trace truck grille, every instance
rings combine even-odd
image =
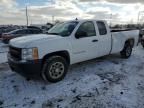
[[[17,60],[21,60],[21,50],[22,52],[21,48],[17,48],[15,47],[9,46],[9,51],[11,58],[14,58],[12,59],[19,61]]]

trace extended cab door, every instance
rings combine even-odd
[[[111,49],[111,35],[109,31],[108,31],[109,29],[103,21],[86,21],[88,22],[84,22],[79,26],[74,35],[74,39],[72,41],[72,51],[73,55],[72,60],[73,63],[79,62],[91,59],[98,57],[100,57],[109,54],[109,53]]]
[[[102,21],[96,21],[96,26],[98,29],[98,33],[97,40],[98,40],[97,44],[94,45],[98,45],[99,48],[96,50],[98,51],[96,51],[98,56],[100,57],[101,56],[108,55],[110,53],[112,46],[112,39],[109,27],[106,22]]]
[[[72,55],[73,53],[72,62],[74,63],[83,61],[91,59],[95,57],[97,57],[96,51],[98,47],[95,47],[97,42],[96,35],[95,22],[93,21],[88,21],[81,23],[78,28],[73,35],[74,35],[74,38],[72,40]]]

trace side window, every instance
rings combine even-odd
[[[35,34],[36,32],[36,30],[34,29],[27,29],[27,34]]]
[[[33,31],[34,33],[38,34],[42,32],[41,30],[37,29]]]
[[[35,30],[31,29],[29,30],[29,34],[34,34],[35,32]]]
[[[20,30],[15,33],[17,34],[23,34],[24,32],[24,30]]]
[[[25,34],[29,34],[30,32],[31,31],[27,29],[26,31],[25,29]]]
[[[19,31],[16,31],[11,34],[19,34]]]
[[[83,35],[79,37],[85,37],[96,36],[96,33],[94,23],[91,21],[87,21],[89,22],[85,22],[81,24],[76,33],[77,34],[81,34]]]
[[[100,21],[97,21],[97,24],[100,36],[101,35],[106,35],[107,34],[107,30],[104,22]]]
[[[37,34],[41,33],[41,31],[37,29],[32,29],[31,32],[31,34]]]
[[[21,34],[27,34],[27,30],[25,29],[21,31]]]

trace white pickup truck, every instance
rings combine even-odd
[[[14,39],[10,41],[8,57],[8,62],[12,70],[17,72],[27,77],[33,77],[40,76],[45,80],[52,82],[56,82],[62,80],[65,76],[68,70],[68,67],[72,64],[107,55],[120,52],[122,58],[128,58],[130,57],[132,52],[132,48],[137,45],[139,36],[139,30],[131,30],[127,31],[127,30],[123,31],[115,30],[111,31],[106,21],[96,20],[76,20],[72,21],[69,21],[55,25],[52,29],[49,30],[47,34],[40,34],[31,36],[27,36]]]

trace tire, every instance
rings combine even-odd
[[[144,49],[144,40],[141,40],[141,44],[143,47]]]
[[[128,42],[126,43],[125,44],[124,48],[120,53],[122,58],[126,59],[130,57],[132,53],[132,45]]]
[[[60,81],[65,77],[68,70],[69,65],[66,60],[67,59],[62,58],[64,57],[58,56],[52,56],[50,57],[44,61],[44,63],[42,71],[42,78],[46,81],[52,82],[54,83]]]

